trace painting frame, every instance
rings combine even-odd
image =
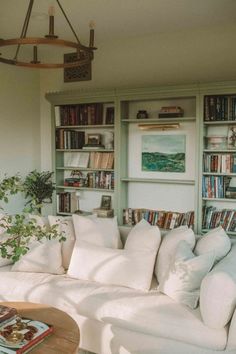
[[[179,173],[186,173],[186,135],[182,134],[164,134],[160,135],[156,134],[154,135],[143,135],[141,138],[142,149],[141,150],[141,170],[144,172],[156,172]]]
[[[112,200],[110,195],[102,195],[101,200],[100,210],[101,209],[106,210],[110,210],[111,208],[111,206]]]

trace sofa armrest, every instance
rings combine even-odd
[[[226,351],[231,351],[235,353],[236,351],[236,310],[235,310],[232,317],[231,321],[229,325],[228,339],[226,349],[228,350]]]

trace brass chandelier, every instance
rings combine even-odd
[[[92,24],[90,26],[90,32],[89,45],[87,46],[81,44],[78,37],[65,12],[59,0],[56,1],[67,23],[75,38],[74,42],[66,40],[60,39],[54,33],[54,9],[52,5],[49,9],[49,33],[43,37],[27,37],[27,32],[34,2],[34,0],[30,0],[23,25],[20,37],[11,39],[0,39],[0,47],[6,47],[16,45],[16,51],[13,59],[5,58],[0,52],[0,62],[7,64],[31,68],[68,68],[81,66],[89,63],[93,60],[95,47],[94,46],[94,30]],[[45,45],[55,47],[74,48],[77,57],[71,62],[52,63],[48,62],[41,63],[38,57],[38,46]],[[26,45],[32,45],[33,47],[32,60],[29,61],[18,59],[21,46]]]

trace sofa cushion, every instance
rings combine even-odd
[[[107,247],[112,248],[122,248],[122,244],[120,239],[120,235],[119,231],[116,217],[112,218],[99,218],[94,216],[92,217],[86,217],[79,215],[73,214],[73,221],[76,235],[76,239],[81,241],[85,241],[95,245]]]
[[[12,271],[24,272],[28,272],[60,274],[64,274],[64,269],[62,266],[61,247],[61,243],[57,240],[46,240],[42,241],[33,241],[29,246],[29,250],[26,254],[21,256],[21,257],[12,267]]]
[[[195,244],[195,236],[193,230],[192,230],[186,226],[181,226],[172,230],[165,235],[163,237],[160,247],[155,267],[155,274],[159,283],[164,279],[165,279],[168,272],[171,261],[173,258],[177,246],[180,241],[185,240],[190,246],[192,250]]]
[[[102,287],[98,287],[95,292],[90,294],[79,303],[79,310],[80,314],[86,317],[102,321],[106,323],[110,323],[117,327],[163,338],[171,339],[191,344],[200,347],[218,350],[224,350],[227,340],[227,329],[225,328],[216,330],[208,327],[202,321],[199,308],[193,310],[175,302],[169,297],[163,294],[153,291],[147,293],[134,290],[127,292],[127,288],[111,287],[113,288]]]
[[[231,243],[230,239],[224,230],[221,226],[218,227],[210,231],[200,238],[198,239],[195,247],[194,252],[197,255],[201,255],[210,252],[214,250],[215,254],[215,262],[217,262],[221,259],[229,252],[231,247]]]
[[[157,252],[161,241],[160,231],[157,226],[152,226],[143,219],[133,228],[129,235],[123,250],[97,246],[89,243],[77,240],[73,252],[68,271],[69,276],[84,280],[90,280],[108,284],[120,285],[143,290],[149,290],[153,274],[153,270]]]
[[[59,231],[63,233],[63,236],[67,239],[61,243],[62,251],[62,264],[65,269],[68,269],[73,249],[75,241],[75,234],[73,222],[72,217],[68,217],[56,216],[49,215],[48,218],[50,226],[57,225],[59,226]]]
[[[200,307],[201,313],[203,320],[207,326],[218,329],[222,328],[229,322],[231,318],[236,305],[236,244],[234,244],[231,250],[228,255],[219,262],[213,269],[204,279],[201,285],[200,294]]]
[[[83,242],[76,241],[68,271],[68,275],[71,277],[84,280],[89,280],[99,282],[105,284],[110,284],[119,285],[142,290],[149,290],[151,283],[156,255],[156,250],[148,251],[122,250],[102,247]]]
[[[214,252],[206,253],[200,256],[195,256],[186,241],[181,241],[178,245],[173,259],[172,259],[168,273],[166,279],[163,278],[159,285],[159,290],[169,296],[176,301],[184,304],[192,308],[196,308],[198,304],[200,288],[201,282],[205,275],[209,272],[213,265],[214,259]]]
[[[218,350],[223,350],[226,344],[227,336],[227,332],[225,328],[217,330],[208,327],[203,324],[200,314],[199,309],[192,310],[188,308],[176,303],[167,296],[153,291],[147,293],[125,287],[111,286],[108,285],[104,286],[95,282],[91,282],[73,279],[63,275],[55,275],[39,273],[9,272],[0,272],[0,300],[5,301],[27,301],[43,303],[56,307],[72,315],[77,314],[108,323],[127,329],[142,333],[185,342],[202,347]]]

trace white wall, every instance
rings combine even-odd
[[[39,72],[27,69],[13,67],[4,64],[0,64],[0,75],[1,79],[0,92],[0,178],[2,179],[5,174],[12,176],[18,172],[23,175],[27,174],[31,170],[40,168],[40,122],[39,89]],[[7,208],[11,212],[16,212],[21,209],[23,201],[19,198],[12,198]]]

